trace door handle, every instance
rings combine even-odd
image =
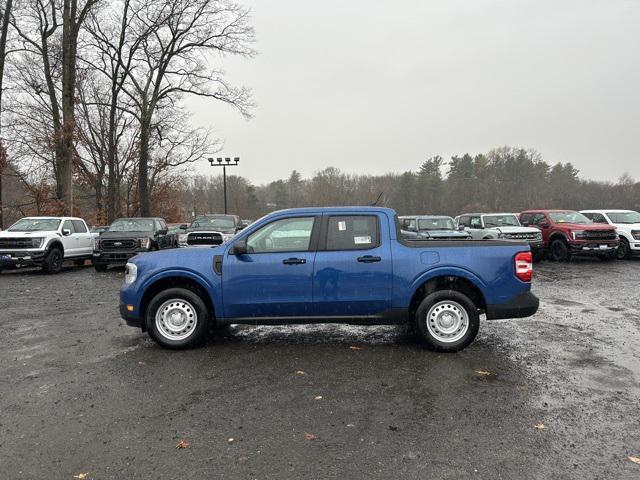
[[[357,261],[363,263],[370,263],[379,262],[381,261],[381,257],[377,256],[365,255],[367,256],[362,256],[357,258]]]
[[[306,259],[300,258],[291,258],[283,260],[283,264],[287,265],[291,265],[306,264]]]

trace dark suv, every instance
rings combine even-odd
[[[163,249],[173,248],[177,246],[177,238],[175,234],[169,234],[166,222],[161,218],[122,218],[114,221],[110,226],[108,231],[104,232],[94,240],[93,265],[97,271],[104,271],[111,265],[125,265],[128,259],[139,253]]]
[[[619,238],[614,227],[607,225],[596,224],[579,212],[568,210],[531,210],[520,213],[521,225],[537,227],[542,231],[544,244],[547,249],[547,254],[550,259],[557,261],[569,261],[573,255],[586,255],[597,256],[605,260],[615,259],[619,243]]]

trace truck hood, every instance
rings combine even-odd
[[[419,233],[419,236],[430,238],[467,238],[471,236],[466,232],[454,230],[430,230],[428,231],[423,231]]]
[[[557,225],[573,230],[577,230],[600,231],[608,231],[615,230],[615,227],[611,225],[597,224],[580,224],[564,223],[560,223],[555,225]]]
[[[536,228],[532,227],[514,226],[503,226],[501,227],[489,227],[489,229],[498,231],[502,233],[527,233],[525,234],[532,233],[537,233],[541,231]]]
[[[197,227],[195,228],[189,228],[185,231],[186,233],[197,232],[217,233],[226,234],[235,234],[235,229],[221,229],[202,227]]]
[[[612,226],[616,228],[618,230],[627,232],[636,231],[640,230],[640,223],[634,223],[632,224],[613,224]]]
[[[53,231],[38,231],[22,232],[18,232],[4,231],[0,232],[0,238],[22,238],[43,237],[53,235],[59,235],[56,229]]]
[[[148,271],[152,271],[179,266],[188,269],[192,266],[194,270],[201,270],[203,265],[211,265],[214,255],[222,255],[224,251],[225,247],[223,245],[210,248],[177,248],[141,253],[130,259],[129,262],[135,264],[141,269]]]

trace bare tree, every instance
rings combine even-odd
[[[3,206],[2,199],[2,180],[3,172],[7,165],[7,155],[6,148],[3,141],[1,132],[2,122],[1,116],[2,112],[2,100],[3,86],[5,62],[7,54],[7,40],[9,27],[9,23],[12,7],[12,0],[6,0],[4,8],[1,13],[2,17],[1,23],[0,40],[0,229],[4,228]]]

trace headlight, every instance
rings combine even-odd
[[[41,237],[39,238],[33,238],[31,239],[33,248],[40,248],[43,242],[43,238]]]
[[[575,230],[571,232],[571,233],[574,240],[584,238],[585,233],[584,231],[576,230]]]
[[[140,248],[147,249],[149,248],[150,244],[150,239],[148,238],[144,238],[139,240],[139,244]]]
[[[100,240],[99,238],[95,238],[94,241],[94,250],[96,250],[96,251],[100,250]]]
[[[222,239],[224,244],[225,243],[229,240],[235,236],[235,234],[222,234]]]
[[[636,230],[635,230],[631,232],[632,237],[636,240],[640,240],[640,231]]]
[[[538,232],[536,235],[536,240],[542,240],[543,236],[542,237],[542,232]]]
[[[127,263],[126,265],[125,274],[125,284],[130,284],[134,282],[137,278],[137,267],[135,264],[131,263]]]

